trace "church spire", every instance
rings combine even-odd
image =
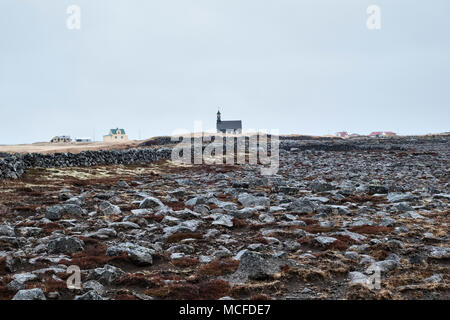
[[[219,110],[218,109],[217,116],[217,122],[221,122],[221,114]]]

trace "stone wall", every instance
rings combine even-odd
[[[171,149],[164,148],[158,149],[137,149],[98,151],[84,151],[76,154],[68,153],[43,154],[35,153],[20,155],[16,155],[0,158],[0,178],[8,178],[17,179],[24,173],[27,168],[42,167],[40,168],[61,167],[74,167],[78,166],[83,167],[102,165],[125,164],[134,164],[154,162],[163,159],[170,159],[171,155]]]

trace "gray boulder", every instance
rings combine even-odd
[[[76,252],[81,251],[84,249],[84,242],[81,240],[77,238],[71,237],[60,237],[60,238],[50,241],[48,245],[48,252],[51,253],[55,254],[64,253],[72,253]]]
[[[412,194],[408,193],[389,193],[387,196],[387,200],[393,203],[401,202],[405,202],[414,200],[415,198]]]
[[[237,270],[231,277],[242,280],[250,279],[251,280],[263,280],[271,278],[276,273],[280,271],[279,264],[272,257],[256,252],[247,250],[243,252],[240,256],[240,262]]]
[[[142,209],[152,209],[159,210],[163,208],[164,208],[164,204],[158,199],[153,197],[147,197],[140,203],[139,208]]]
[[[63,213],[66,213],[70,215],[74,215],[80,217],[84,215],[86,215],[87,211],[81,208],[79,205],[75,204],[68,203],[63,205]]]
[[[125,272],[121,270],[121,269],[111,265],[106,265],[103,267],[90,270],[88,275],[88,279],[98,281],[106,285],[109,285],[117,283],[125,274]]]
[[[328,245],[333,243],[338,240],[337,239],[332,237],[323,236],[319,236],[315,238],[314,239],[314,243],[315,241],[318,245],[323,246]]]
[[[350,283],[353,284],[361,284],[365,285],[368,284],[369,280],[369,277],[364,274],[360,272],[350,272],[349,275]]]
[[[116,205],[114,205],[107,201],[102,201],[99,206],[99,209],[101,213],[107,215],[120,214],[121,212],[120,208]]]
[[[20,274],[16,274],[12,276],[12,280],[7,286],[10,290],[17,291],[25,288],[25,283],[29,281],[31,281],[37,279],[37,275],[29,273],[22,273]]]
[[[13,229],[11,226],[5,225],[0,225],[0,236],[15,237],[14,227]]]
[[[13,300],[46,300],[46,298],[42,289],[38,288],[33,288],[35,289],[19,290],[16,294],[12,299]]]
[[[326,182],[322,181],[315,181],[310,184],[310,188],[313,192],[317,193],[324,192],[328,191],[333,190],[333,186],[330,184]]]
[[[215,214],[215,219],[212,223],[212,225],[220,225],[228,227],[233,227],[233,220],[232,222],[233,217],[229,215],[223,214],[222,215],[218,214],[216,216]]]
[[[107,300],[107,299],[102,297],[98,292],[94,290],[91,290],[86,293],[82,295],[78,295],[74,297],[74,300]]]
[[[265,197],[257,197],[247,193],[240,193],[238,197],[238,201],[241,205],[245,207],[258,206],[266,206],[270,205],[270,201],[269,198]]]
[[[387,194],[388,192],[388,188],[384,186],[380,185],[369,185],[367,188],[367,193],[372,194]]]
[[[114,256],[118,255],[122,253],[127,253],[130,257],[133,262],[137,265],[150,265],[153,263],[152,254],[154,254],[154,250],[129,242],[121,243],[117,245],[107,248],[106,255],[110,256]]]
[[[54,205],[47,208],[45,213],[45,217],[50,220],[55,221],[61,219],[63,212],[64,211],[62,206],[58,205]]]

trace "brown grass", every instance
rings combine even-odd
[[[233,225],[234,227],[239,228],[243,228],[248,226],[249,224],[243,219],[234,218],[232,219]]]
[[[229,258],[225,258],[227,259],[222,259],[214,260],[211,262],[202,266],[200,269],[200,273],[207,275],[212,275],[219,276],[231,273],[237,270],[240,261]]]
[[[4,257],[0,257],[0,275],[2,275],[6,274],[6,261],[7,257],[5,255]]]
[[[201,299],[212,300],[218,299],[229,294],[231,288],[230,287],[229,283],[227,281],[215,279],[207,282],[203,282],[199,284],[199,291]]]
[[[61,226],[57,223],[51,222],[53,223],[48,223],[42,226],[42,229],[45,234],[50,234],[55,231],[58,230],[63,230],[63,227]]]
[[[200,233],[177,233],[169,236],[167,240],[168,243],[175,243],[181,241],[185,239],[191,238],[198,239],[202,239],[203,237],[204,236]]]
[[[345,197],[338,201],[338,203],[343,204],[347,202],[362,204],[363,203],[370,202],[374,204],[383,204],[388,203],[386,198],[377,196],[367,195],[351,195],[353,196],[349,196]]]
[[[258,236],[252,239],[252,241],[256,243],[268,244],[268,241],[262,236]]]
[[[309,268],[299,268],[295,269],[289,269],[285,272],[288,276],[292,276],[300,280],[313,282],[314,281],[322,281],[326,279],[328,275],[325,271],[319,269]]]
[[[319,233],[330,232],[334,229],[331,227],[322,227],[319,225],[309,225],[305,226],[301,226],[297,228],[302,229],[310,233]]]
[[[316,219],[310,218],[303,218],[299,220],[302,221],[306,223],[306,225],[309,225],[307,226],[317,224],[318,221]]]
[[[152,288],[146,291],[146,294],[156,297],[160,298],[182,300],[212,300],[217,299],[226,295],[230,292],[230,286],[227,281],[221,280],[213,280],[211,281],[205,281],[198,284],[187,283],[183,283],[171,284],[167,286],[158,288]]]
[[[275,281],[269,282],[242,284],[238,284],[233,286],[231,290],[231,295],[234,297],[238,297],[260,295],[267,293],[272,293],[279,292],[282,287],[282,283],[276,279]]]
[[[107,263],[122,261],[130,263],[130,259],[126,253],[121,254],[117,256],[106,256],[106,245],[96,239],[83,237],[79,237],[84,241],[86,245],[85,250],[73,254],[70,261],[64,259],[60,261],[61,264],[70,265],[78,265],[82,269],[88,269],[98,267],[102,267]]]
[[[69,143],[56,143],[42,142],[30,144],[14,145],[4,145],[0,146],[0,152],[11,153],[41,153],[48,154],[68,152],[74,153],[78,153],[87,150],[113,150],[126,149],[136,147],[140,143],[139,141],[129,140],[129,141],[118,143],[97,142],[81,143],[77,143],[73,142]]]
[[[364,225],[360,226],[355,226],[348,229],[352,232],[366,234],[386,234],[392,232],[394,228],[393,227],[377,226]]]
[[[186,207],[184,203],[185,202],[180,201],[178,202],[169,202],[163,203],[166,205],[172,209],[172,210],[177,211],[184,210]]]
[[[1,286],[0,289],[0,300],[10,300],[14,297],[15,293],[15,292],[10,290],[5,286]]]
[[[345,298],[348,300],[391,300],[397,298],[389,290],[372,291],[367,287],[361,284],[355,284],[350,286],[348,290]]]
[[[199,264],[199,262],[198,258],[193,258],[185,257],[183,258],[177,259],[172,261],[172,264],[177,267],[184,268],[195,266]]]

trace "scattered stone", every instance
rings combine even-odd
[[[338,240],[336,238],[323,236],[320,236],[315,238],[314,237],[314,241],[321,246],[325,246],[333,243]]]
[[[82,295],[79,295],[75,296],[74,300],[107,300],[107,299],[102,297],[98,292],[94,290],[91,290],[86,293]]]
[[[232,277],[236,279],[245,280],[247,279],[252,280],[264,280],[273,277],[275,273],[279,272],[280,268],[278,264],[274,260],[274,259],[260,253],[252,251],[246,251],[241,254],[239,266],[235,273]]]
[[[152,197],[147,197],[140,203],[139,208],[142,209],[152,209],[159,210],[163,208],[164,206],[164,205],[159,199]]]
[[[118,255],[122,253],[127,253],[130,257],[133,262],[137,265],[152,265],[153,261],[152,255],[154,254],[154,250],[134,244],[134,243],[127,242],[125,243],[121,243],[117,245],[112,246],[107,249],[106,254],[109,256],[114,256]]]
[[[434,274],[434,275],[423,280],[423,282],[428,283],[438,283],[442,281],[442,279],[440,275],[438,274]]]
[[[12,299],[13,300],[46,300],[46,298],[42,289],[38,288],[33,288],[35,289],[29,289],[19,290]]]
[[[37,279],[37,277],[35,274],[27,273],[19,273],[21,274],[16,274],[12,276],[12,281],[6,286],[11,290],[16,291],[20,290],[25,289],[25,283],[29,281],[31,281]]]
[[[99,209],[102,214],[107,215],[117,215],[121,213],[121,212],[120,208],[116,205],[114,205],[107,201],[102,201],[99,206]]]
[[[96,280],[106,285],[111,285],[117,283],[125,274],[125,272],[121,270],[121,269],[111,265],[105,265],[104,267],[91,270],[90,271],[88,275],[88,279],[95,280]]]
[[[59,205],[53,205],[55,206],[51,206],[46,209],[45,217],[50,220],[55,221],[61,219],[63,212],[63,207]]]
[[[81,251],[84,249],[84,242],[81,240],[77,238],[71,237],[60,237],[60,238],[50,241],[48,245],[48,252],[56,254],[61,253],[72,253],[76,252]]]

